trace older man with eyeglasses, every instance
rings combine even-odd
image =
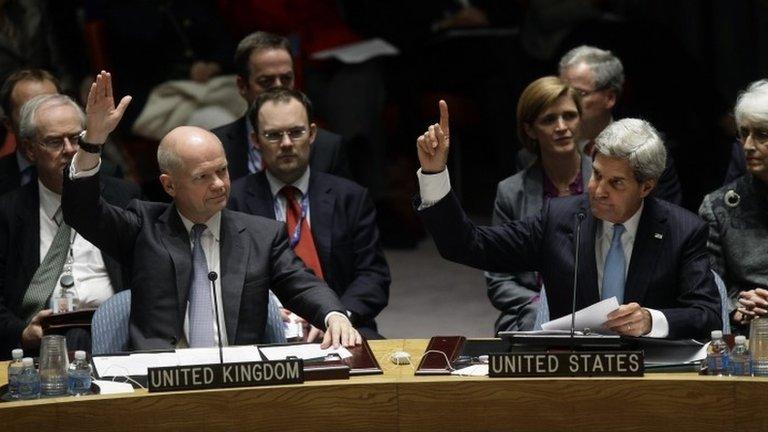
[[[62,276],[69,275],[74,277],[78,308],[96,307],[116,292],[125,288],[121,266],[65,224],[62,219],[61,202],[64,168],[79,148],[81,132],[85,129],[85,113],[75,102],[65,95],[49,94],[34,97],[21,107],[18,136],[28,159],[37,166],[37,179],[3,196],[0,200],[0,358],[9,358],[12,348],[22,347],[31,355],[38,348],[42,334],[41,319],[52,314],[49,301]],[[104,176],[100,186],[106,199],[115,205],[124,206],[132,199],[139,197],[139,189],[135,184]],[[88,333],[68,334],[68,348],[90,350],[90,339]]]
[[[559,74],[561,78],[580,93],[583,109],[580,146],[584,154],[591,156],[593,152],[595,139],[604,129],[614,121],[613,112],[621,95],[624,84],[624,70],[621,60],[610,51],[591,46],[582,45],[567,52],[559,61]],[[652,196],[678,205],[682,204],[682,191],[672,157],[669,153],[669,142],[664,142],[668,149],[667,163]]]
[[[346,179],[314,170],[310,165],[311,150],[317,135],[317,127],[312,121],[312,105],[305,95],[297,91],[284,88],[274,88],[261,93],[256,99],[248,114],[254,130],[252,138],[260,150],[266,170],[240,179],[233,184],[229,208],[286,222],[291,246],[307,267],[326,282],[339,296],[348,316],[357,330],[367,339],[380,338],[374,318],[388,303],[390,278],[388,266],[380,247],[375,210],[366,189]],[[310,341],[319,339],[323,332],[310,326],[303,339]],[[290,311],[282,309],[284,320],[291,320]],[[306,323],[301,317],[298,322]]]

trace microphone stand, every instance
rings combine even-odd
[[[224,365],[223,358],[223,349],[221,333],[221,323],[219,318],[218,303],[216,294],[215,283],[218,277],[217,273],[214,271],[208,272],[208,278],[211,283],[211,290],[214,302],[214,307],[216,322],[216,326],[218,338],[218,345],[220,361],[220,364]]]
[[[575,339],[575,323],[576,301],[579,266],[579,259],[580,255],[579,251],[580,247],[580,237],[581,225],[586,216],[584,212],[580,211],[575,215],[577,220],[576,227],[574,261],[573,283],[572,294],[572,302],[571,325],[570,331],[571,347],[571,351],[575,351],[576,342]]]

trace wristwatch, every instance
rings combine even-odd
[[[85,151],[89,153],[96,154],[101,154],[103,145],[92,144],[85,141],[85,136],[86,132],[85,130],[80,133],[79,138],[79,147]]]

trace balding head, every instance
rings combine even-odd
[[[179,170],[184,168],[185,160],[202,150],[214,150],[218,147],[223,153],[223,148],[219,139],[212,133],[198,127],[190,126],[180,126],[170,131],[161,141],[158,147],[157,156],[159,168],[162,173],[168,173]]]
[[[201,128],[183,125],[172,130],[162,139],[158,147],[158,162],[161,172],[160,180],[166,192],[173,197],[177,207],[183,216],[196,223],[204,223],[225,206],[229,195],[230,183],[227,171],[227,162],[223,147],[219,139],[213,134]]]

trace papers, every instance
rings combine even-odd
[[[296,338],[300,339],[304,337],[303,330],[303,326],[301,322],[302,319],[294,313],[292,311],[289,316],[290,321],[286,322],[285,320],[283,323],[283,329],[285,338],[288,339]]]
[[[278,360],[287,358],[289,356],[294,356],[306,360],[312,360],[323,359],[332,354],[337,354],[342,360],[353,356],[347,349],[342,346],[335,350],[331,348],[324,350],[320,349],[320,344],[297,344],[295,345],[283,345],[277,346],[261,347],[261,351],[268,360]]]
[[[367,40],[317,52],[311,56],[313,59],[322,60],[334,58],[346,64],[351,64],[362,63],[370,59],[381,56],[391,56],[399,54],[398,49],[384,40],[379,38],[376,38]]]
[[[129,383],[118,382],[103,380],[93,380],[94,383],[99,386],[101,395],[109,394],[130,393],[134,392],[133,386]]]
[[[124,376],[140,376],[148,374],[147,368],[154,367],[181,366],[219,363],[219,357],[218,348],[196,348],[192,349],[179,349],[173,352],[140,353],[118,356],[93,356],[93,362],[99,377]],[[232,346],[223,348],[224,363],[248,362],[261,361],[261,356],[257,346]]]
[[[457,369],[451,372],[451,375],[464,376],[474,377],[477,376],[488,376],[489,372],[489,364],[478,364],[476,365],[472,365],[459,369]]]
[[[147,376],[149,367],[185,366],[207,364],[219,364],[219,357],[218,348],[206,348],[178,349],[171,352],[135,353],[129,355],[109,356],[93,356],[93,364],[99,377],[130,376]],[[223,363],[255,362],[262,361],[262,354],[269,360],[280,360],[292,355],[305,360],[325,359],[328,355],[338,355],[342,360],[353,356],[351,352],[345,348],[321,350],[319,344],[297,344],[260,347],[253,345],[223,347]]]
[[[579,330],[589,329],[593,331],[603,331],[602,326],[607,320],[607,315],[614,310],[618,309],[619,305],[616,297],[613,297],[599,302],[580,310],[575,313],[575,328]],[[570,314],[542,324],[542,330],[565,330],[569,331],[571,327],[572,315]]]

